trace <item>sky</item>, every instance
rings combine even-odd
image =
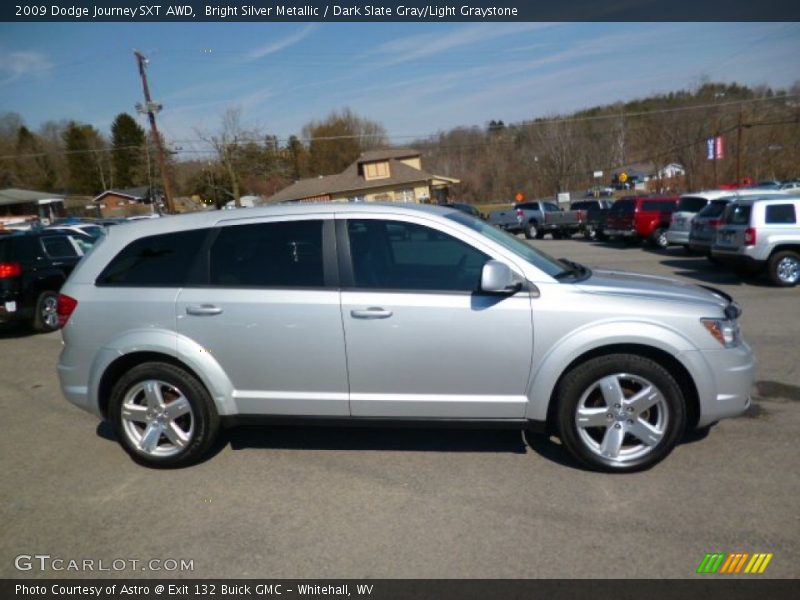
[[[245,125],[283,138],[300,133],[303,124],[345,107],[382,124],[395,144],[402,144],[458,126],[484,126],[494,118],[510,123],[696,86],[704,79],[752,85],[766,84],[780,89],[800,80],[800,23],[221,23],[0,23],[0,112],[16,111],[32,129],[49,120],[71,119],[92,124],[107,134],[114,116],[121,112],[133,113],[143,94],[132,50],[139,49],[149,58],[148,75],[153,99],[164,105],[157,122],[172,148],[190,154],[202,148],[201,135],[218,129],[225,109],[238,106]]]

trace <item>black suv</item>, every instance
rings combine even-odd
[[[41,332],[53,331],[59,327],[57,312],[57,293],[69,274],[83,255],[81,248],[71,235],[60,232],[35,231],[0,235],[0,323],[18,321],[30,322],[34,329]]]

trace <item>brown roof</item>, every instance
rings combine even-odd
[[[436,177],[431,174],[409,166],[393,158],[389,159],[391,177],[367,180],[359,173],[359,163],[365,162],[364,155],[375,155],[369,152],[363,154],[360,158],[350,165],[340,174],[316,177],[300,180],[275,194],[267,199],[268,203],[283,202],[351,191],[356,191],[428,181]],[[366,162],[388,157],[367,158]],[[411,153],[402,156],[415,156]]]
[[[409,148],[390,148],[386,149],[380,149],[363,152],[359,157],[356,162],[367,162],[392,159],[397,159],[418,157],[422,154],[417,150]]]

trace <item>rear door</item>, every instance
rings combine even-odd
[[[347,377],[344,342],[336,276],[335,244],[332,218],[329,213],[231,222],[220,227],[213,233],[204,252],[206,262],[201,280],[180,291],[176,303],[178,333],[191,339],[213,358],[224,370],[234,387],[233,397],[240,414],[349,416]]]
[[[422,218],[366,215],[337,219],[338,239],[342,248],[342,314],[346,341],[352,415],[366,417],[441,418],[524,418],[527,401],[526,388],[530,372],[533,341],[530,296],[525,290],[510,296],[487,295],[477,291],[482,267],[491,256],[489,250],[463,241]]]

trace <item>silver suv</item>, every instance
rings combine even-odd
[[[753,274],[766,270],[772,282],[778,286],[787,287],[796,285],[800,280],[800,201],[799,196],[789,196],[784,198],[740,199],[726,206],[711,252],[713,258],[732,265],[744,274]]]
[[[647,468],[666,456],[687,430],[740,414],[748,407],[754,367],[753,353],[739,336],[737,305],[724,293],[659,277],[589,269],[565,259],[556,260],[491,225],[454,209],[391,205],[319,204],[256,208],[243,213],[216,212],[173,217],[112,229],[69,278],[58,301],[64,344],[57,370],[66,399],[112,424],[123,447],[136,461],[153,466],[183,466],[202,459],[223,424],[284,421],[470,424],[553,431],[577,459],[591,468],[620,472]]]

